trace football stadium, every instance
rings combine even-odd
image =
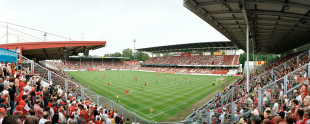
[[[127,41],[107,40],[84,40],[84,35],[80,35],[81,40],[75,40],[57,33],[52,33],[28,26],[0,20],[0,96],[0,124],[114,124],[154,124],[159,123],[168,124],[172,123],[193,124],[310,124],[310,22],[310,2],[306,0],[262,0],[184,0],[181,7],[210,27],[210,31],[217,31],[229,40],[225,41],[191,42],[156,43],[150,46],[148,42],[138,42],[142,46],[136,47],[136,39],[130,39],[134,46],[126,46]],[[187,35],[197,36],[195,30],[186,30]],[[153,38],[161,35],[154,35],[152,31],[147,32],[143,31],[143,35],[150,33]],[[120,35],[126,39],[126,33],[118,31]],[[59,26],[56,22],[48,25],[54,27]],[[210,37],[207,30],[201,30],[197,32],[204,32]],[[127,5],[140,4],[137,1]],[[176,35],[167,34],[168,37],[176,37]],[[84,27],[80,23],[74,27]],[[105,48],[109,51],[102,52]],[[134,13],[131,9],[128,13]],[[93,23],[89,19],[87,23]],[[187,27],[192,25],[181,25]],[[113,42],[117,42],[115,47]]]

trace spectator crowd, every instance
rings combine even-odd
[[[92,59],[94,60],[90,59],[66,59],[68,60],[52,61],[46,61],[46,63],[59,69],[60,70],[82,70],[101,69],[132,69],[139,65],[140,64],[132,63],[125,63],[120,59]]]
[[[157,65],[238,65],[239,63],[239,55],[205,55],[201,56],[174,56],[156,57],[152,57],[145,61],[144,64]]]
[[[133,123],[128,119],[121,115],[117,111],[96,105],[90,98],[81,98],[79,93],[75,91],[73,86],[68,90],[64,90],[63,86],[57,85],[55,84],[60,84],[52,81],[48,82],[43,81],[39,73],[35,73],[26,68],[23,68],[15,62],[5,62],[0,60],[0,108],[0,124],[115,124],[126,124]]]
[[[182,67],[184,68],[176,67],[142,67],[138,69],[142,71],[151,71],[163,73],[184,73],[191,74],[195,73],[204,74],[221,74],[225,75],[229,73],[231,71],[232,73],[230,74],[235,74],[237,73],[237,69],[232,69],[216,68],[210,68],[206,67],[194,68]]]
[[[309,82],[310,80],[308,72],[309,54],[309,50],[304,52],[295,54],[280,58],[267,64],[261,68],[258,68],[255,72],[250,74],[249,87],[249,92],[247,92],[245,77],[239,79],[238,82],[234,83],[233,88],[221,95],[217,95],[210,103],[196,111],[193,118],[200,118],[200,115],[208,115],[207,119],[203,122],[220,123],[235,123],[242,124],[246,123],[259,124],[263,123],[264,124],[310,124],[310,120],[308,120],[310,116],[310,87]],[[285,88],[287,89],[285,94]],[[285,86],[285,81],[287,81]]]

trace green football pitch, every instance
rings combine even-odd
[[[166,119],[174,115],[190,106],[212,93],[218,89],[223,87],[222,83],[224,82],[228,83],[238,77],[230,76],[217,76],[195,75],[175,74],[159,73],[151,72],[129,71],[70,71],[66,73],[75,78],[78,82],[87,87],[91,90],[116,102],[117,102],[116,96],[118,95],[120,100],[119,104],[131,111],[137,114],[146,119],[161,122]],[[225,78],[226,81],[218,81],[217,85],[213,86],[212,82],[219,78]],[[129,91],[128,95],[125,93],[127,88]],[[150,113],[150,108],[154,109],[152,113]],[[131,89],[133,91],[131,96]],[[144,86],[146,81],[146,86]],[[108,87],[108,83],[110,84]]]

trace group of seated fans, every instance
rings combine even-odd
[[[17,65],[15,62],[7,63],[2,61],[0,65],[0,124],[114,124],[112,123],[120,124],[130,124],[129,119],[124,117],[116,111],[98,105],[90,99],[86,98],[84,99],[77,94],[74,90],[64,90],[63,86],[55,85],[58,83],[52,81],[48,82],[44,82],[41,78],[39,74],[35,74],[34,72]]]
[[[230,69],[214,68],[184,68],[186,67],[182,68],[168,67],[143,67],[139,68],[139,70],[146,71],[152,71],[164,73],[191,73],[208,74],[226,74],[228,73]],[[237,72],[236,68],[235,71],[236,72]]]
[[[152,57],[145,61],[144,64],[159,65],[238,65],[239,61],[239,55],[205,55],[201,56],[174,56],[156,57]]]
[[[68,59],[68,60],[54,61],[46,61],[46,63],[59,69],[60,70],[66,69],[69,70],[78,70],[85,69],[83,70],[100,69],[130,69],[134,67],[132,66],[138,66],[135,64],[129,64],[125,63],[119,59],[111,60],[99,60],[93,59],[95,60],[87,59],[81,59],[83,60],[77,59]]]
[[[230,92],[227,91],[221,95],[217,95],[209,104],[197,110],[198,111],[194,114],[200,116],[200,115],[209,114],[206,122],[217,123],[236,123],[241,124],[248,123],[261,124],[259,123],[268,124],[310,124],[310,87],[309,82],[310,80],[308,72],[309,54],[309,50],[302,53],[297,53],[289,56],[283,57],[268,63],[263,66],[258,68],[250,74],[249,87],[249,92],[247,92],[245,77],[240,77],[238,81],[233,84],[234,88],[229,88]],[[285,79],[287,84],[285,87],[284,83]],[[284,93],[286,87],[288,93]],[[260,102],[260,106],[258,106]]]
[[[141,67],[139,62],[134,62],[126,63],[119,59],[113,60],[113,61],[108,59],[98,60],[100,59],[96,60],[82,59],[83,60],[75,59],[66,59],[68,60],[52,61],[46,61],[46,63],[58,69],[58,71],[51,68],[54,72],[60,72],[56,74],[62,75],[66,75],[60,71],[65,70],[84,70],[89,71],[103,69],[131,69],[149,71],[153,71],[165,73],[188,73],[211,74],[227,74],[231,70],[229,69],[225,69],[217,67],[211,68],[197,68],[199,67],[194,68],[190,68],[186,67],[187,68],[164,67]],[[173,58],[173,61],[178,62],[177,64],[195,65],[199,64],[212,65],[230,65],[234,64],[235,65],[239,63],[239,55],[234,55],[214,56],[209,55],[207,56],[203,56],[181,57],[172,57],[174,56],[166,57],[153,57],[144,62],[145,65],[150,64],[154,65],[159,64],[158,62],[172,61],[169,59]],[[236,74],[238,70],[233,70],[232,74],[233,73]],[[201,63],[203,61],[206,63]],[[205,59],[208,58],[210,59]]]

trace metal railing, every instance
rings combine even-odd
[[[243,111],[243,113],[247,112],[249,113],[248,109],[252,111],[255,109],[262,111],[270,108],[276,103],[280,105],[284,96],[289,99],[292,99],[296,97],[294,90],[298,89],[302,86],[301,79],[306,77],[310,77],[310,65],[309,61],[310,55],[310,51],[306,51],[271,69],[265,72],[254,77],[254,75],[250,81],[250,83],[253,89],[251,94],[246,95],[241,98],[236,97],[236,95],[239,95],[244,88],[244,84],[235,87],[234,90],[231,90],[233,93],[229,99],[233,101],[227,104],[223,105],[223,102],[215,98],[209,101],[206,106],[200,108],[198,112],[193,113],[192,116],[187,117],[183,122],[195,122],[199,123],[202,122],[213,123],[217,123],[222,122],[219,120],[225,121],[221,123],[232,123],[241,118],[235,117],[236,111],[232,111],[234,110]],[[251,106],[243,103],[245,98],[249,101],[254,102]],[[223,115],[223,108],[226,109],[225,113]],[[247,114],[238,114],[238,116],[243,115],[249,115]],[[229,106],[234,109],[228,110]],[[246,107],[243,110],[242,107]],[[241,101],[241,103],[237,102]],[[264,86],[261,88],[259,87]]]
[[[116,111],[120,116],[124,117],[124,121],[128,118],[132,121],[136,123],[154,123],[154,121],[151,121],[144,118],[131,111],[116,103],[112,100],[108,98],[98,94],[87,88],[75,82],[68,79],[64,76],[62,76],[46,68],[23,56],[22,57],[22,67],[24,68],[28,68],[36,74],[39,74],[42,80],[43,80],[49,83],[51,80],[53,84],[59,85],[60,87],[64,92],[71,93],[79,99],[85,100],[83,99],[87,98],[91,101],[96,103],[99,106],[105,107],[108,109],[112,109]]]

